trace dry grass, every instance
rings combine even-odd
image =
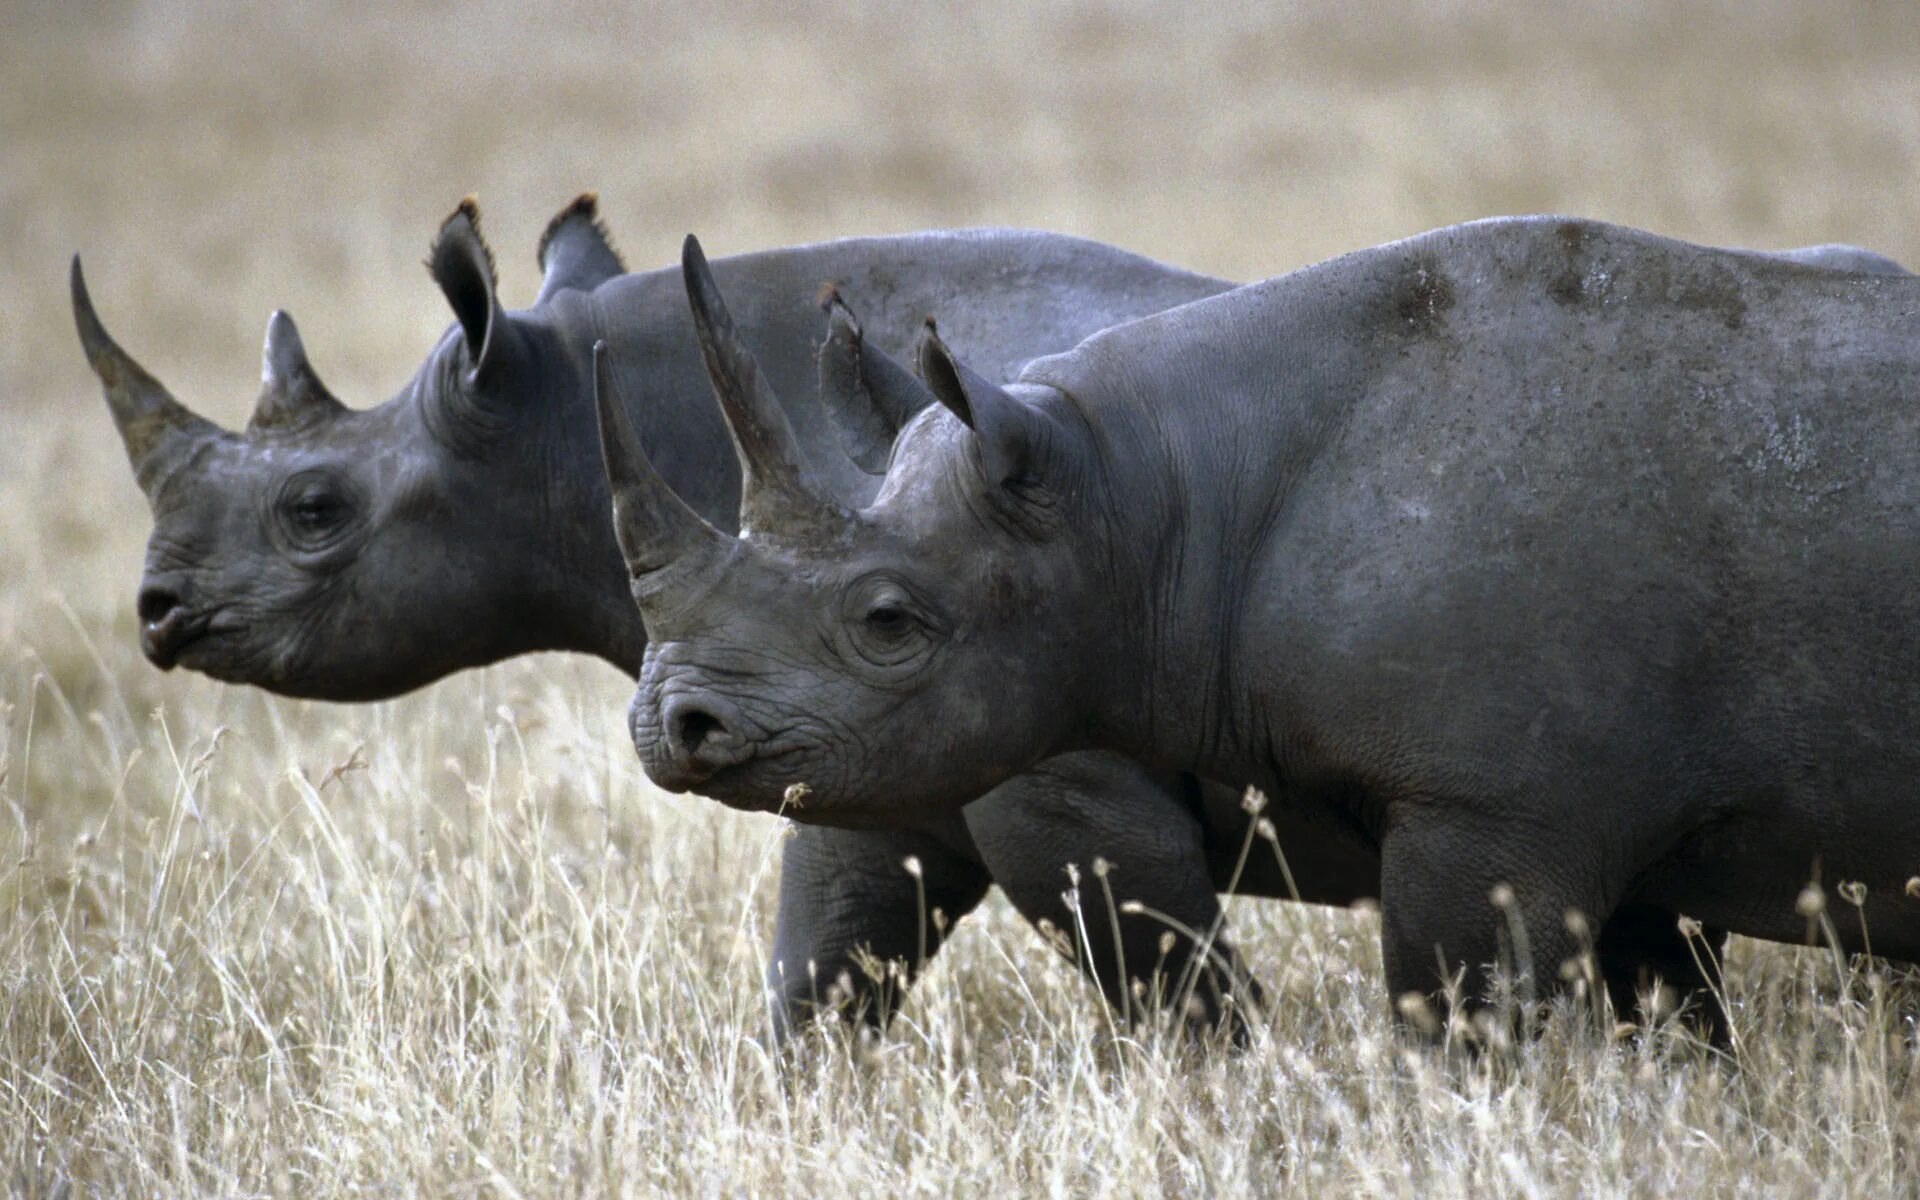
[[[1846,979],[1823,956],[1739,943],[1731,972],[1741,1061],[1722,1064],[1665,1037],[1614,1043],[1562,1015],[1536,1046],[1464,1062],[1405,1052],[1388,1034],[1370,922],[1360,917],[1247,902],[1231,920],[1279,1003],[1250,1052],[1219,1057],[1113,1035],[1087,989],[996,903],[957,938],[884,1043],[854,1052],[829,1040],[780,1075],[753,1043],[778,826],[648,792],[619,731],[625,681],[601,666],[552,657],[488,671],[389,705],[329,709],[151,671],[134,652],[131,606],[146,520],[73,339],[62,286],[65,254],[83,248],[110,325],[184,396],[229,422],[249,403],[264,313],[291,306],[335,389],[365,404],[401,382],[446,318],[417,261],[435,221],[464,191],[480,190],[510,297],[531,297],[533,240],[547,215],[581,187],[596,187],[632,261],[661,264],[690,227],[717,252],[837,234],[974,222],[1058,227],[1245,279],[1435,224],[1501,211],[1574,210],[1704,240],[1767,246],[1850,239],[1920,265],[1920,35],[1903,6],[1762,3],[1297,7],[1280,14],[1230,8],[776,5],[715,17],[686,6],[424,6],[375,17],[345,6],[7,6],[0,46],[0,413],[0,1158],[25,1194],[428,1195],[1307,1192],[1409,1194],[1911,1194],[1920,1163],[1914,980]]]

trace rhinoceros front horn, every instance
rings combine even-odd
[[[630,572],[637,577],[724,544],[728,539],[692,510],[655,471],[633,428],[616,379],[616,370],[606,343],[601,340],[593,349],[596,408],[603,460],[610,487],[615,533]]]
[[[296,429],[347,411],[344,405],[328,391],[310,364],[295,323],[284,311],[275,311],[269,318],[263,347],[261,391],[248,427],[250,432],[263,429]]]
[[[683,274],[700,348],[709,376],[734,441],[742,472],[740,524],[743,531],[804,531],[846,517],[810,465],[777,398],[737,333],[697,239],[689,234],[683,246]]]
[[[78,255],[74,255],[70,273],[71,300],[79,336],[91,368],[100,379],[106,400],[141,488],[149,492],[171,462],[201,440],[219,434],[218,427],[188,410],[112,339],[100,321],[92,305]]]

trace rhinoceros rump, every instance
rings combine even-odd
[[[1902,275],[1830,270],[1570,219],[1524,218],[1471,223],[1374,249],[1106,331],[999,388],[932,336],[921,345],[920,374],[938,402],[901,431],[877,496],[843,516],[784,487],[742,499],[767,527],[679,562],[636,562],[635,595],[652,633],[634,703],[636,748],[657,781],[758,808],[804,781],[823,799],[804,819],[923,821],[1051,754],[1098,747],[1208,778],[1254,781],[1286,812],[1309,813],[1379,849],[1386,979],[1394,997],[1434,1003],[1457,971],[1478,1003],[1507,945],[1522,985],[1552,991],[1592,921],[1650,929],[1676,912],[1755,937],[1798,942],[1807,932],[1794,900],[1809,879],[1852,883],[1876,952],[1920,958],[1920,808],[1912,794],[1920,766],[1920,404],[1920,282]],[[794,445],[734,365],[713,375],[743,455],[775,462]],[[730,340],[696,252],[686,262],[697,319]],[[608,456],[617,489],[646,485],[632,445]],[[689,761],[687,728],[730,747],[713,770]],[[603,438],[626,437],[609,409]]]

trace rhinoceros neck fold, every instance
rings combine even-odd
[[[1089,423],[1101,458],[1111,542],[1110,592],[1120,600],[1124,644],[1104,660],[1119,674],[1098,691],[1109,703],[1094,719],[1091,743],[1136,753],[1146,745],[1156,763],[1219,778],[1265,779],[1276,767],[1260,699],[1246,687],[1248,597],[1267,589],[1271,558],[1261,552],[1292,517],[1289,497],[1340,427],[1378,349],[1339,327],[1356,302],[1352,280],[1314,268],[1108,330],[1069,355],[1037,365],[1024,378],[1067,391]]]

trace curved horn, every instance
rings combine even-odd
[[[850,458],[869,475],[885,475],[896,435],[921,409],[936,402],[933,393],[902,364],[876,347],[866,345],[857,319],[831,285],[823,290],[821,301],[828,314],[828,332],[818,354],[820,397]]]
[[[541,304],[563,289],[591,290],[607,280],[625,273],[625,268],[597,213],[597,193],[589,191],[582,194],[552,219],[538,243],[538,260],[544,276],[535,304]]]
[[[665,567],[683,558],[725,543],[728,539],[692,510],[657,473],[640,443],[621,398],[607,342],[598,341],[593,350],[596,409],[603,462],[611,493],[614,530],[630,574],[638,575]]]
[[[740,522],[743,531],[801,530],[844,515],[815,481],[778,399],[738,335],[696,238],[689,234],[683,246],[683,275],[703,359],[736,447],[742,470]]]
[[[276,311],[269,317],[262,355],[262,387],[247,431],[271,428],[296,429],[348,411],[345,406],[326,389],[309,362],[295,323],[285,311]]]
[[[73,257],[70,273],[71,300],[80,340],[92,369],[100,380],[107,403],[141,488],[148,491],[161,476],[165,465],[191,444],[220,432],[217,426],[187,409],[115,342],[102,325],[94,309],[83,276],[79,255]]]

